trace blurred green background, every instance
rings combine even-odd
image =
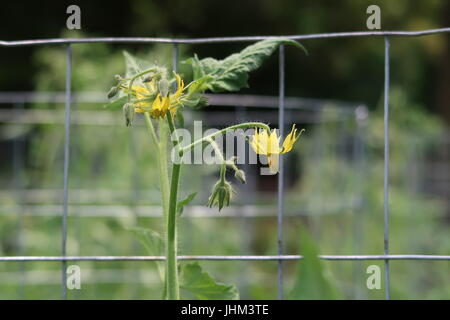
[[[294,122],[307,129],[294,152],[287,155],[284,236],[284,254],[310,254],[303,262],[285,262],[284,288],[286,298],[314,298],[383,299],[385,290],[368,290],[366,268],[373,264],[384,266],[382,261],[349,262],[339,261],[315,261],[314,255],[383,254],[383,83],[384,43],[382,38],[365,38],[309,40],[303,42],[310,53],[307,57],[294,48],[286,48],[286,96],[316,99],[319,107],[311,112],[289,110],[286,117],[288,126]],[[26,12],[13,2],[2,4],[0,40],[107,36],[192,37],[296,34],[366,30],[367,5],[380,4],[383,30],[416,30],[449,26],[450,6],[449,1],[342,1],[334,3],[323,1],[242,1],[227,5],[211,1],[171,1],[163,2],[134,0],[116,5],[91,2],[28,3]],[[391,127],[390,250],[392,254],[450,255],[449,221],[450,155],[448,124],[450,120],[450,34],[415,38],[391,38]],[[148,254],[129,229],[138,226],[162,231],[162,221],[158,215],[159,192],[153,154],[142,122],[131,128],[124,127],[121,110],[103,109],[103,101],[75,103],[73,107],[70,176],[68,255],[144,255]],[[63,103],[0,103],[0,256],[61,255],[62,165],[64,140]],[[277,253],[276,198],[276,177],[258,177],[257,166],[245,166],[250,183],[240,187],[233,208],[220,213],[204,205],[217,175],[217,168],[196,165],[183,172],[182,197],[198,189],[199,194],[180,222],[180,254],[198,255],[271,255]],[[38,46],[15,48],[0,47],[0,93],[29,91],[38,93],[63,92],[65,88],[65,46]],[[160,299],[161,286],[152,262],[79,262],[82,272],[82,290],[69,291],[69,299]],[[73,93],[106,93],[113,82],[114,74],[124,74],[123,49],[146,59],[171,65],[171,45],[134,45],[78,44],[73,46]],[[449,261],[391,261],[391,289],[393,299],[448,299],[450,295]],[[0,263],[0,299],[60,299],[60,263],[46,262]],[[220,281],[237,285],[243,299],[275,299],[277,295],[276,262],[215,262],[202,263],[204,268]],[[277,126],[277,110],[209,106],[205,111],[187,111],[186,122],[203,119],[204,125],[218,128],[243,120],[263,120]],[[250,88],[242,90],[243,94],[278,95],[278,60],[276,54],[250,76]],[[196,53],[201,57],[223,58],[247,45],[241,44],[180,45],[180,59]],[[82,31],[65,30],[66,9],[69,4],[79,4],[82,14]],[[23,108],[27,117],[9,117],[14,110],[20,114]],[[351,109],[358,105],[368,107],[367,117],[363,108]],[[189,73],[185,66],[180,66],[183,73]]]

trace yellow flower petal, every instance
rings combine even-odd
[[[296,136],[297,130],[295,127],[295,124],[294,124],[291,130],[291,131],[286,137],[283,143],[282,153],[286,153],[292,150],[293,146],[297,140],[298,138],[297,134]]]
[[[177,89],[175,93],[170,95],[169,97],[170,99],[170,106],[173,107],[180,105],[180,98],[184,89],[184,82],[181,77],[177,74],[175,74],[175,76],[177,83]]]
[[[280,146],[280,141],[281,137],[278,136],[276,129],[270,131],[263,129],[255,129],[255,132],[250,141],[250,145],[256,153],[262,155],[266,155],[268,160],[268,164],[272,173],[277,173],[278,171],[279,155],[291,151],[293,147],[299,136],[296,128],[294,124],[291,131],[284,140],[282,148]]]
[[[266,157],[268,157],[268,163],[270,170],[271,173],[274,174],[278,173],[279,169],[279,154],[270,154]]]
[[[255,128],[255,133],[252,137],[250,143],[251,146],[255,152],[255,153],[264,155],[267,154],[267,146],[268,136],[266,131],[264,130],[259,131],[259,130]]]
[[[132,94],[135,98],[139,100],[144,99],[150,94],[149,90],[146,88],[138,86],[132,86]],[[150,106],[150,102],[145,101],[141,101],[134,104],[138,107],[148,107]]]
[[[150,93],[148,89],[144,87],[136,86],[132,86],[132,90],[133,94],[138,95],[149,95]]]
[[[269,138],[268,145],[267,153],[270,154],[276,154],[280,153],[280,147],[279,145],[280,141],[280,137],[278,137],[276,129],[274,129],[271,133]]]
[[[176,99],[178,99],[181,95],[184,89],[184,82],[178,74],[176,74],[175,77],[176,77],[177,85],[177,89],[173,96]]]
[[[150,112],[153,118],[161,118],[165,117],[166,114],[169,109],[170,104],[170,100],[169,97],[163,97],[162,99],[160,94],[158,94],[154,101],[153,100],[152,108]]]

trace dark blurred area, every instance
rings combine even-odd
[[[81,7],[82,32],[85,36],[204,37],[258,35],[281,35],[366,30],[366,8],[371,4],[377,4],[381,7],[382,30],[414,30],[445,27],[450,23],[450,2],[445,0],[423,1],[416,0],[400,1],[303,1],[291,0],[269,1],[244,0],[225,4],[217,1],[182,0],[162,1],[135,0],[124,2],[62,1],[55,2],[45,1],[24,3],[8,2],[2,3],[0,39],[7,40],[58,38],[66,28],[66,8],[73,3]],[[287,72],[287,94],[358,101],[363,101],[372,106],[378,102],[383,70],[381,62],[383,49],[382,39],[363,38],[313,41],[304,41],[314,59],[301,60],[301,73],[295,69]],[[450,94],[447,89],[450,85],[450,35],[444,34],[418,39],[395,39],[399,44],[393,52],[393,81],[414,87],[412,94],[418,103],[426,105],[428,109],[450,120]],[[38,47],[0,49],[1,68],[0,85],[1,91],[33,90],[33,73],[37,67],[30,58]],[[276,81],[271,74],[271,68],[267,67],[255,74],[252,80],[256,93],[275,94],[278,88],[272,84]],[[223,57],[242,45],[204,45],[195,47],[195,52],[205,56]],[[290,59],[299,59],[298,53],[288,49]],[[409,53],[407,59],[403,55],[404,49]],[[330,49],[320,51],[325,46]]]

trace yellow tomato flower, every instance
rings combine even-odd
[[[169,109],[170,105],[170,101],[169,97],[163,97],[162,99],[160,94],[158,94],[152,104],[152,109],[151,107],[150,113],[153,118],[157,118],[164,117]]]
[[[174,93],[164,97],[159,93],[153,101],[149,99],[146,101],[140,101],[155,95],[158,91],[155,79],[149,82],[148,87],[136,86],[131,86],[131,94],[136,101],[134,103],[134,112],[141,113],[149,112],[153,118],[159,118],[164,117],[169,109],[173,117],[175,116],[178,106],[181,105],[181,99],[185,87],[184,82],[180,76],[181,75],[175,74],[175,78],[177,83],[177,88]],[[129,88],[124,88],[127,92]]]
[[[283,154],[291,151],[295,143],[298,139],[300,135],[303,130],[297,135],[297,129],[294,124],[290,133],[286,137],[281,147],[280,142],[281,137],[278,136],[276,129],[272,130],[270,133],[264,129],[255,129],[255,133],[250,140],[250,144],[254,151],[258,154],[267,156],[270,169],[274,173],[278,172],[278,160],[279,154]]]

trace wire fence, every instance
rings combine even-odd
[[[0,262],[26,261],[52,261],[61,263],[62,298],[67,300],[66,273],[66,265],[68,261],[157,261],[164,260],[164,256],[67,256],[67,226],[69,206],[68,200],[69,192],[69,156],[71,140],[71,110],[73,99],[71,86],[72,74],[72,46],[81,43],[165,43],[173,46],[173,70],[177,70],[179,55],[179,46],[183,44],[207,44],[257,41],[277,37],[271,36],[251,36],[249,37],[226,37],[189,39],[132,37],[128,38],[110,38],[50,39],[40,40],[0,41],[0,46],[5,47],[33,46],[55,44],[66,45],[66,87],[64,100],[65,104],[65,115],[64,119],[65,131],[63,178],[63,203],[61,212],[62,222],[61,256],[6,256],[0,257]],[[332,38],[374,37],[383,37],[385,50],[384,63],[384,178],[383,192],[384,202],[383,213],[384,233],[383,237],[384,245],[384,251],[382,255],[320,255],[323,260],[342,261],[380,260],[385,262],[385,289],[386,299],[391,299],[390,284],[390,260],[403,260],[450,261],[450,255],[391,255],[389,249],[389,170],[390,166],[389,157],[389,105],[390,73],[390,37],[413,37],[426,36],[441,33],[450,33],[450,28],[442,28],[411,32],[397,31],[345,32],[283,36],[295,40],[306,40]],[[247,261],[278,261],[277,283],[279,299],[283,299],[283,261],[303,259],[301,255],[283,255],[283,248],[284,189],[285,187],[283,158],[280,157],[278,180],[277,199],[277,255],[253,255],[237,256],[233,255],[195,256],[179,256],[180,260]],[[285,96],[285,62],[284,45],[279,47],[279,75],[278,118],[280,135],[284,135],[285,115],[287,100]]]

